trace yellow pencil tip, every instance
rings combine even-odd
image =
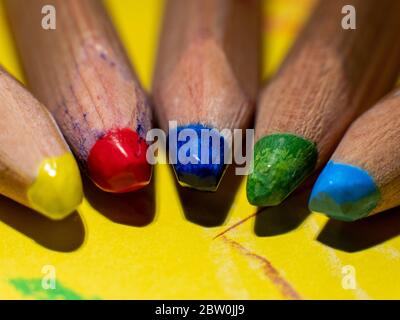
[[[79,170],[76,162],[73,156],[69,153],[59,157],[47,158],[41,163],[36,180],[34,182],[28,190],[28,199],[32,208],[52,219],[59,220],[64,218],[75,210],[81,204],[83,197],[82,184]]]

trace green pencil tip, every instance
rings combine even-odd
[[[291,134],[273,134],[264,137],[255,144],[254,151],[254,160],[253,171],[249,176],[247,182],[247,198],[252,205],[261,206],[271,206],[278,205],[306,179],[314,171],[318,156],[318,152],[315,143],[298,136]]]

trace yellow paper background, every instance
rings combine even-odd
[[[291,298],[320,299],[400,298],[400,214],[398,210],[351,224],[333,222],[318,214],[310,214],[305,207],[306,195],[301,193],[277,208],[265,210],[254,217],[255,209],[247,203],[243,181],[228,174],[217,194],[202,194],[176,188],[174,175],[166,165],[159,165],[155,171],[153,188],[139,193],[119,196],[107,195],[86,184],[87,199],[76,214],[61,222],[48,221],[35,213],[4,198],[0,198],[0,299],[78,298],[125,299],[283,299]],[[107,0],[106,4],[145,89],[149,89],[156,50],[158,32],[163,4],[163,0]],[[264,27],[264,58],[263,76],[266,80],[276,69],[309,11],[313,0],[269,0],[263,7],[267,17]],[[6,21],[4,11],[0,6],[0,63],[19,79],[24,80]],[[47,265],[55,266],[57,282],[56,295],[31,284],[40,282],[43,276],[42,268]],[[356,289],[346,289],[343,272],[345,265],[355,269]],[[216,236],[232,227],[225,234]]]

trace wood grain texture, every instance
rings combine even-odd
[[[372,213],[380,212],[391,208],[400,205],[400,100],[400,89],[397,89],[380,102],[373,108],[364,114],[352,124],[337,148],[332,157],[333,161],[351,164],[360,167],[368,171],[375,181],[381,193],[381,199],[378,205]]]
[[[26,194],[27,189],[32,183],[36,177],[40,165],[44,158],[55,157],[62,155],[70,151],[57,127],[52,117],[45,107],[37,100],[16,80],[7,73],[4,69],[0,67],[0,180],[0,193],[18,202],[29,206]]]
[[[400,68],[400,43],[398,35],[400,28],[400,1],[392,0],[377,1],[373,0],[322,0],[316,8],[314,13],[292,49],[279,71],[261,93],[256,120],[256,140],[271,133],[293,133],[316,143],[319,153],[317,166],[323,165],[330,155],[348,126],[360,113],[370,107],[393,87]],[[353,5],[356,9],[356,30],[342,30],[341,21],[344,16],[341,12],[344,5]]]
[[[226,128],[242,128],[247,126],[252,114],[259,81],[260,17],[259,0],[168,0],[166,9],[153,87],[154,98],[160,123],[164,129],[168,129],[168,121],[173,120],[178,121],[178,125],[194,123],[200,123],[221,129]]]
[[[130,128],[137,131],[143,138],[150,127],[151,117],[149,104],[111,23],[100,1],[96,0],[8,0],[6,4],[10,19],[29,84],[35,94],[52,112],[73,150],[81,162],[85,163],[89,152],[94,143],[108,131],[117,128]],[[41,10],[44,5],[53,5],[57,11],[57,30],[44,30],[41,26],[42,15]]]

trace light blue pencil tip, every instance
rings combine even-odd
[[[323,170],[316,182],[312,191],[309,202],[309,210],[323,213],[337,220],[352,221],[368,216],[377,205],[380,199],[380,192],[373,179],[368,172],[363,169],[356,166],[330,161]]]

